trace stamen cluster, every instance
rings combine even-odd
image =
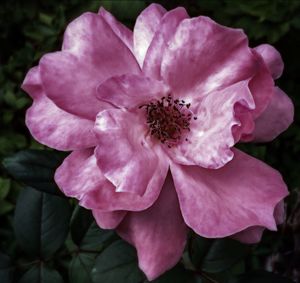
[[[153,101],[138,108],[146,108],[147,122],[150,130],[150,134],[165,144],[170,148],[178,143],[181,139],[185,132],[190,131],[190,122],[192,118],[196,121],[197,117],[193,117],[193,112],[189,109],[192,104],[187,103],[183,100],[176,99],[174,100],[170,94],[169,95],[153,102]],[[185,140],[188,141],[187,137]]]

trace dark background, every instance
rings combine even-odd
[[[300,274],[300,200],[299,192],[300,178],[299,166],[300,136],[299,110],[300,72],[299,56],[300,48],[300,0],[255,0],[251,1],[239,0],[193,0],[177,1],[156,1],[168,9],[183,5],[192,16],[208,15],[218,22],[231,27],[243,28],[249,37],[251,47],[264,43],[272,44],[279,50],[285,63],[284,74],[276,83],[292,98],[295,105],[295,122],[288,130],[273,142],[266,144],[247,144],[239,146],[244,150],[269,164],[281,172],[290,189],[290,196],[286,199],[287,215],[286,223],[280,228],[278,233],[266,232],[261,243],[252,247],[238,274],[258,269],[272,271],[298,281]],[[142,9],[154,1],[85,1],[75,0],[65,1],[1,0],[0,5],[0,134],[0,161],[24,149],[45,149],[32,139],[24,123],[25,110],[30,106],[32,100],[19,88],[28,69],[37,64],[39,59],[43,54],[60,49],[64,29],[70,21],[85,11],[96,11],[102,5],[109,10],[121,21],[132,28],[136,17]],[[14,212],[18,196],[23,189],[24,182],[16,182],[12,177],[13,173],[1,166],[0,172],[0,279],[3,266],[8,266],[16,282],[29,269],[36,264],[40,269],[41,261],[25,256],[16,241],[16,228]],[[60,255],[69,250],[67,241],[49,262],[49,268],[58,269],[66,283],[71,277],[68,262],[74,258],[69,254],[60,261]],[[213,275],[215,282],[230,282],[220,277]],[[74,201],[68,201],[72,210],[76,205]],[[246,282],[280,282],[275,280],[255,281]],[[69,282],[77,283],[78,277]],[[203,282],[214,282],[202,278]],[[88,279],[81,279],[85,282],[89,283]],[[46,269],[47,277],[51,277]],[[53,282],[42,280],[37,282]],[[54,167],[55,162],[50,166]],[[230,250],[225,252],[230,254]]]

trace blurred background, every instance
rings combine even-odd
[[[290,194],[286,201],[287,218],[285,223],[279,228],[279,232],[265,232],[261,243],[252,247],[239,270],[238,274],[261,269],[272,271],[300,283],[300,196],[299,192],[300,180],[299,158],[300,148],[300,119],[298,114],[300,105],[300,66],[299,62],[300,42],[300,0],[212,0],[156,1],[168,9],[183,5],[191,16],[206,15],[223,25],[244,29],[249,38],[251,48],[265,42],[274,45],[282,55],[285,65],[284,74],[276,83],[292,98],[295,105],[295,122],[288,130],[273,142],[266,144],[247,144],[239,146],[244,150],[269,164],[281,172],[289,187]],[[68,1],[56,0],[49,1],[43,0],[1,0],[0,7],[0,161],[9,158],[21,150],[45,148],[32,139],[24,123],[25,110],[31,105],[31,99],[19,88],[28,69],[36,64],[43,54],[60,49],[63,33],[67,23],[86,11],[97,11],[101,5],[113,13],[118,19],[131,28],[134,26],[135,19],[142,9],[155,1],[94,1],[72,0]],[[21,177],[17,182],[10,171],[1,166],[0,171],[0,282],[17,282],[28,269],[40,262],[25,255],[17,242],[15,209],[18,197],[23,188],[24,183],[28,185]],[[92,282],[88,275],[79,281],[78,276],[73,278],[68,263],[75,258],[64,254],[70,248],[67,240],[56,252],[49,261],[49,268],[57,269],[63,281],[54,276],[50,281],[35,281],[48,283],[55,282]],[[231,282],[228,278],[212,275],[211,279],[200,278],[195,282]],[[289,282],[266,279],[262,281],[240,281],[243,282]],[[77,205],[71,201],[70,206],[73,210]],[[36,282],[28,278],[20,282]],[[178,282],[174,280],[160,282]],[[5,277],[8,273],[4,270],[9,270],[9,276]]]

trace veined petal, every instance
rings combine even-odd
[[[51,99],[61,108],[73,114],[94,120],[99,111],[109,107],[96,99],[96,87],[109,77],[126,73],[139,73],[140,69],[132,53],[122,41],[114,32],[101,15],[86,13],[70,23],[64,35],[63,51],[49,54],[43,56],[40,62],[40,72],[45,92],[47,96]]]
[[[127,192],[142,195],[148,190],[153,190],[153,187],[162,186],[168,171],[168,160],[167,156],[158,156],[156,150],[160,150],[155,145],[151,146],[146,139],[146,129],[140,120],[143,119],[136,114],[121,110],[112,109],[98,113],[95,126],[95,130],[98,140],[98,145],[96,151],[96,156],[98,160],[98,165],[104,175],[116,188],[116,192]],[[145,168],[145,163],[148,166]]]
[[[181,258],[185,245],[187,233],[187,228],[183,220],[180,210],[177,197],[171,176],[169,175],[166,180],[161,193],[157,201],[151,207],[144,211],[127,213],[128,214],[117,230],[118,234],[127,241],[136,247],[139,261],[139,266],[147,276],[148,280],[153,280],[174,266]]]
[[[249,109],[254,109],[254,102],[251,94],[249,90],[247,81],[242,81],[219,91],[216,91],[197,101],[191,108],[198,120],[191,120],[190,131],[182,138],[182,142],[176,146],[169,149],[165,148],[167,152],[174,162],[186,165],[196,165],[207,168],[215,169],[221,167],[233,158],[233,153],[231,149],[235,142],[232,130],[233,126],[238,126],[241,122],[236,119],[234,109],[236,104],[240,104]]]
[[[119,225],[126,215],[128,213],[125,211],[120,211],[104,212],[100,210],[94,209],[93,208],[92,212],[98,226],[102,228],[103,229],[114,229]]]
[[[133,108],[138,109],[138,107],[146,103],[148,103],[152,100],[159,99],[168,94],[169,88],[161,81],[154,80],[150,78],[138,75],[122,75],[124,76],[113,77],[109,79],[100,85],[97,89],[97,95],[98,99],[102,101],[107,102],[117,107],[122,108],[132,109]]]
[[[58,150],[71,150],[82,149],[95,146],[96,144],[96,139],[92,129],[94,125],[92,121],[71,114],[57,107],[45,94],[41,82],[38,67],[33,67],[28,73],[21,87],[33,98],[33,105],[27,110],[25,123],[29,129],[32,136],[38,141],[43,144]]]
[[[147,75],[153,78],[161,79],[161,64],[164,52],[174,35],[178,26],[182,20],[188,18],[189,16],[186,11],[183,7],[179,7],[165,13],[161,20],[159,29],[157,29],[155,35],[154,33],[153,39],[147,51],[144,62],[143,67],[143,72]]]
[[[161,192],[163,180],[161,186],[151,187],[151,190],[146,191],[143,196],[131,193],[120,192],[116,192],[116,188],[106,179],[97,165],[97,160],[92,149],[73,151],[64,161],[60,167],[56,171],[55,176],[55,180],[60,189],[68,196],[77,198],[80,205],[88,209],[96,210],[104,212],[117,211],[137,211],[144,210],[151,206],[156,200]]]
[[[269,70],[272,75],[273,78],[275,79],[279,78],[282,74],[283,73],[284,65],[282,58],[279,52],[272,46],[268,44],[262,44],[253,49],[259,53],[262,57]]]
[[[142,11],[142,13],[138,17],[135,23],[133,37],[134,35],[134,53],[140,66],[142,67],[146,53],[157,29],[159,28],[161,19],[167,11],[160,5],[156,4],[152,4]]]
[[[287,188],[281,176],[278,172],[262,162],[235,149],[234,152],[234,159],[223,167],[217,170],[210,170],[195,166],[182,166],[175,163],[171,164],[171,171],[178,196],[181,209],[185,223],[201,236],[215,238],[230,236],[246,229],[252,226],[262,226],[272,230],[276,230],[276,223],[273,214],[275,206],[288,194]]]

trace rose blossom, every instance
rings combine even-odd
[[[182,254],[189,228],[204,237],[217,238],[230,236],[245,243],[258,242],[264,229],[276,230],[276,225],[283,221],[283,198],[288,194],[286,186],[278,172],[262,162],[233,147],[239,141],[270,141],[287,128],[293,119],[293,104],[285,93],[273,84],[282,73],[283,63],[279,53],[271,45],[261,45],[253,49],[249,48],[247,38],[242,30],[224,27],[205,17],[190,18],[184,8],[178,8],[167,12],[162,6],[153,3],[141,13],[137,19],[133,32],[120,23],[109,13],[101,8],[98,14],[86,13],[69,24],[64,35],[62,51],[47,54],[28,73],[21,87],[33,97],[33,104],[26,114],[26,123],[32,135],[41,143],[58,150],[73,151],[56,171],[55,180],[63,192],[68,196],[77,198],[81,206],[91,209],[99,227],[116,230],[121,237],[136,247],[140,266],[150,281],[177,264]]]

